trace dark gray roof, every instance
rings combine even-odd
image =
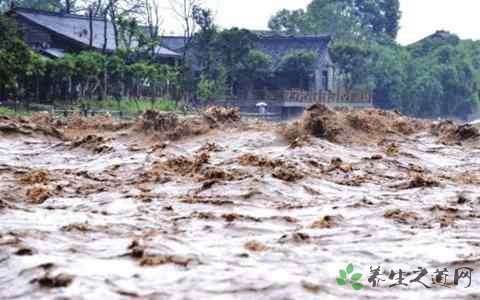
[[[331,39],[329,35],[291,35],[267,31],[252,31],[257,37],[256,48],[270,55],[275,63],[278,63],[284,55],[292,51],[303,50],[317,52],[319,63],[332,64],[328,51],[329,43]]]
[[[65,56],[66,54],[64,50],[63,49],[53,48],[48,48],[46,49],[41,49],[41,52],[49,56],[56,58],[61,58]]]
[[[174,51],[178,51],[183,49],[185,45],[185,38],[182,36],[162,36],[160,42],[162,46]]]
[[[29,9],[19,8],[15,8],[15,13],[49,30],[76,41],[84,45],[89,45],[90,34],[89,33],[89,19],[87,16],[83,16],[59,13],[54,13]],[[99,49],[103,49],[104,39],[104,18],[93,18],[93,47]],[[111,51],[115,50],[115,42],[112,22],[107,22],[107,50]]]
[[[284,32],[280,32],[267,30],[249,30],[260,39],[293,39],[316,40],[328,42],[331,40],[331,36],[327,34],[310,35],[300,34],[292,34]]]
[[[249,30],[257,37],[256,44],[255,42],[256,48],[272,56],[274,63],[278,63],[280,61],[281,57],[291,51],[298,50],[316,51],[320,63],[329,64],[333,64],[328,53],[328,47],[331,40],[331,36],[326,34],[318,35],[293,35],[271,31]],[[184,36],[163,36],[161,39],[161,45],[174,51],[178,51],[184,47]]]
[[[75,15],[63,13],[58,13],[22,8],[15,8],[14,11],[17,15],[21,16],[36,24],[71,40],[73,40],[85,46],[89,46],[90,36],[90,22],[88,16]],[[103,49],[104,43],[104,18],[95,17],[93,20],[93,47],[97,49]],[[113,25],[110,21],[107,21],[107,51],[112,52],[116,50],[115,39]],[[179,54],[159,46],[156,53],[161,56],[172,57],[180,56]]]

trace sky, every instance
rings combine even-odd
[[[480,29],[477,27],[480,23],[478,16],[480,12],[480,0],[400,0],[402,13],[401,28],[397,40],[404,45],[414,42],[439,30],[446,30],[457,34],[463,39],[480,39]],[[204,5],[212,9],[215,13],[215,20],[222,28],[229,28],[234,26],[252,29],[267,29],[269,18],[282,8],[292,9],[305,8],[312,0],[203,0]],[[179,32],[179,25],[169,13],[169,0],[158,0],[165,10],[164,27],[168,33],[173,32]]]

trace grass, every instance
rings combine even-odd
[[[119,101],[112,99],[108,99],[103,101],[93,100],[81,100],[70,109],[78,111],[82,110],[82,105],[90,110],[101,110],[117,112],[120,111],[127,115],[135,115],[143,112],[149,109],[152,109],[160,111],[176,111],[176,106],[175,101],[163,99],[157,99],[152,102],[150,99],[146,100],[139,100],[123,99]],[[20,117],[21,116],[31,116],[32,112],[27,111],[20,109],[16,111],[11,108],[0,106],[0,116]]]
[[[86,107],[90,109],[97,110],[120,111],[124,113],[131,113],[129,114],[141,113],[149,109],[152,109],[162,111],[173,111],[176,109],[175,102],[171,100],[159,99],[153,101],[149,100],[139,100],[123,99],[119,101],[112,99],[102,100],[104,101],[92,100],[83,100],[78,102],[74,107],[79,110],[82,108],[82,103]]]
[[[17,116],[30,116],[31,114],[30,112],[22,111],[16,111],[10,108],[4,107],[0,107],[0,116],[12,116],[10,117]]]

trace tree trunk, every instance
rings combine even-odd
[[[115,8],[112,6],[110,9],[110,17],[112,24],[114,36],[115,42],[115,49],[118,49],[119,43],[118,27],[116,17]]]
[[[93,9],[91,6],[89,9],[89,28],[90,37],[89,38],[89,45],[91,49],[93,46]]]
[[[104,17],[104,42],[102,52],[104,54],[106,53],[108,42],[108,24],[107,17],[107,13],[105,10]]]
[[[35,102],[39,102],[39,92],[40,94],[39,87],[39,77],[37,74],[35,77]]]
[[[6,100],[5,97],[6,99],[5,94],[5,86],[4,84],[0,84],[0,102],[2,102]]]
[[[66,0],[65,3],[65,12],[68,14],[72,13],[71,12],[71,7],[72,5],[71,0]]]
[[[103,74],[103,87],[102,96],[102,100],[105,100],[107,98],[108,90],[108,75],[106,66],[105,66]]]

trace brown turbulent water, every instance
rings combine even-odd
[[[75,138],[62,136],[55,130],[35,129],[30,123],[4,120],[0,132],[0,299],[314,299],[479,299],[480,284],[480,144],[476,136],[448,144],[429,129],[428,124],[407,134],[387,134],[373,141],[366,136],[364,142],[341,143],[310,136],[287,142],[280,125],[260,123],[214,126],[208,131],[167,142],[161,137],[132,130],[129,126],[113,128],[75,130]],[[449,287],[425,288],[417,282],[405,287],[388,288],[390,270],[404,270],[407,284],[418,267],[425,267],[430,273],[421,280],[431,286],[431,274],[437,269],[448,268]],[[338,270],[345,267],[352,262],[356,271],[364,274],[361,281],[365,288],[359,291],[337,285]],[[465,280],[458,287],[452,283],[454,270],[461,267],[474,268],[471,287],[464,288]],[[384,281],[375,289],[367,280],[371,267],[380,267]],[[346,130],[353,137],[359,132]]]

